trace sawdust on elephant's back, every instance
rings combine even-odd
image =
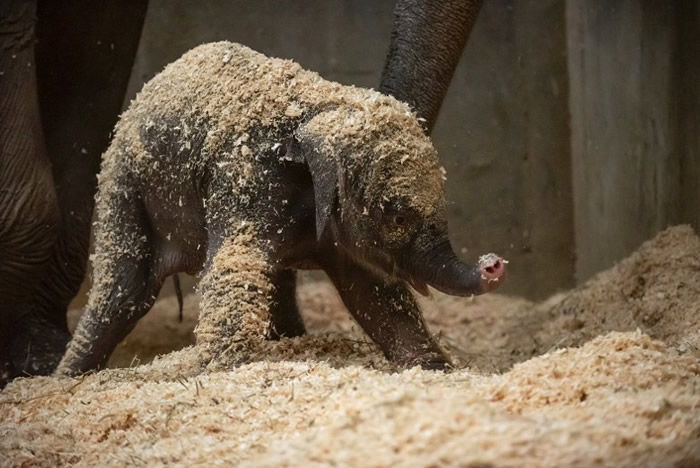
[[[203,159],[220,154],[223,143],[250,139],[256,128],[289,127],[289,122],[297,122],[323,111],[307,123],[307,131],[323,137],[328,144],[326,156],[331,157],[348,157],[350,170],[360,167],[372,173],[371,191],[367,195],[367,201],[380,200],[392,191],[417,194],[411,202],[422,213],[429,213],[443,196],[443,171],[439,165],[435,150],[422,129],[414,112],[405,104],[371,89],[359,88],[325,80],[316,73],[305,70],[293,61],[267,57],[239,44],[219,42],[202,45],[188,52],[148,82],[132,102],[117,126],[116,134],[128,146],[139,141],[142,126],[153,122],[154,114],[166,121],[178,122],[189,116],[209,128],[202,149]],[[139,148],[135,148],[135,163],[147,169],[151,161]],[[231,155],[237,158],[245,157],[259,141],[251,141],[240,154]],[[185,131],[181,145],[187,145],[189,136]],[[337,154],[338,149],[350,150],[344,155]],[[404,174],[399,179],[391,176],[398,173]],[[397,172],[397,165],[405,166]]]
[[[310,112],[340,106],[350,109],[358,109],[369,115],[366,130],[381,131],[387,124],[410,129],[410,134],[424,142],[428,140],[423,133],[415,115],[406,104],[370,89],[347,86],[325,80],[316,73],[304,69],[293,61],[267,57],[242,45],[228,42],[218,42],[201,45],[189,51],[149,81],[137,95],[121,118],[115,133],[125,132],[131,134],[129,140],[138,142],[138,126],[150,121],[155,111],[166,120],[171,117],[176,121],[184,116],[195,115],[214,123],[207,136],[204,152],[217,148],[221,142],[250,132],[253,127],[275,126],[285,121],[301,118]],[[347,133],[343,119],[325,119],[322,131],[339,141],[354,137],[355,133]]]

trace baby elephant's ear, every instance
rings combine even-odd
[[[320,149],[321,144],[312,137],[300,137],[296,135],[290,138],[287,149],[287,154],[293,161],[306,164],[312,177],[316,210],[316,232],[319,241],[332,212],[338,191],[338,174],[337,163],[332,155],[326,154]]]

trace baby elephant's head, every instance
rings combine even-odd
[[[342,106],[317,114],[297,130],[291,151],[295,159],[308,165],[314,185],[317,237],[332,242],[370,270],[390,278],[408,282],[421,294],[428,294],[427,284],[448,294],[465,296],[487,292],[499,286],[505,275],[504,260],[492,254],[482,257],[477,265],[465,264],[456,257],[448,239],[444,192],[444,172],[439,163],[436,152],[414,115],[390,98],[384,98],[360,108]]]

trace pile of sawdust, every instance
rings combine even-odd
[[[156,359],[152,364],[126,369],[110,369],[79,379],[38,378],[16,380],[0,394],[0,465],[79,463],[83,465],[160,463],[209,464],[219,461],[255,466],[349,465],[354,466],[487,466],[699,466],[700,457],[700,240],[688,227],[676,227],[663,233],[613,268],[577,289],[539,304],[492,295],[469,300],[438,295],[431,301],[421,300],[429,324],[457,360],[468,367],[446,373],[413,369],[395,372],[342,309],[336,294],[324,283],[302,286],[299,297],[309,336],[266,343],[257,355],[246,350],[248,362],[228,371],[199,373],[197,354],[191,346]],[[159,302],[145,324],[158,339],[178,320],[175,300]],[[150,353],[144,330],[137,328],[117,354],[129,353],[140,348]],[[191,298],[186,303],[185,322],[191,326],[196,315]],[[191,344],[191,335],[179,334],[187,339],[172,343],[173,348]]]

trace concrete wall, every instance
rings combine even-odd
[[[570,100],[575,222],[575,235],[578,258],[576,267],[577,279],[582,280],[631,252],[642,242],[669,225],[689,223],[700,229],[700,14],[699,1],[644,1],[568,0],[567,8],[568,49],[571,96]]]
[[[493,250],[503,253],[510,261],[510,274],[504,291],[539,298],[573,285],[573,234],[571,204],[571,179],[567,101],[566,42],[563,2],[555,0],[496,1],[490,0],[485,2],[458,68],[434,133],[434,140],[448,173],[448,199],[453,203],[450,208],[452,235],[455,245],[473,256],[481,252]]]
[[[566,68],[565,3],[556,0],[486,1],[461,61],[434,132],[434,143],[448,172],[447,190],[451,236],[456,250],[468,260],[493,250],[510,259],[510,277],[503,291],[538,298],[573,284],[573,245]],[[151,0],[129,92],[131,98],[144,82],[185,51],[201,43],[223,39],[240,42],[269,55],[290,58],[332,80],[360,86],[377,87],[387,48],[393,19],[392,0],[309,0],[305,1],[279,0],[204,0],[196,2]]]

